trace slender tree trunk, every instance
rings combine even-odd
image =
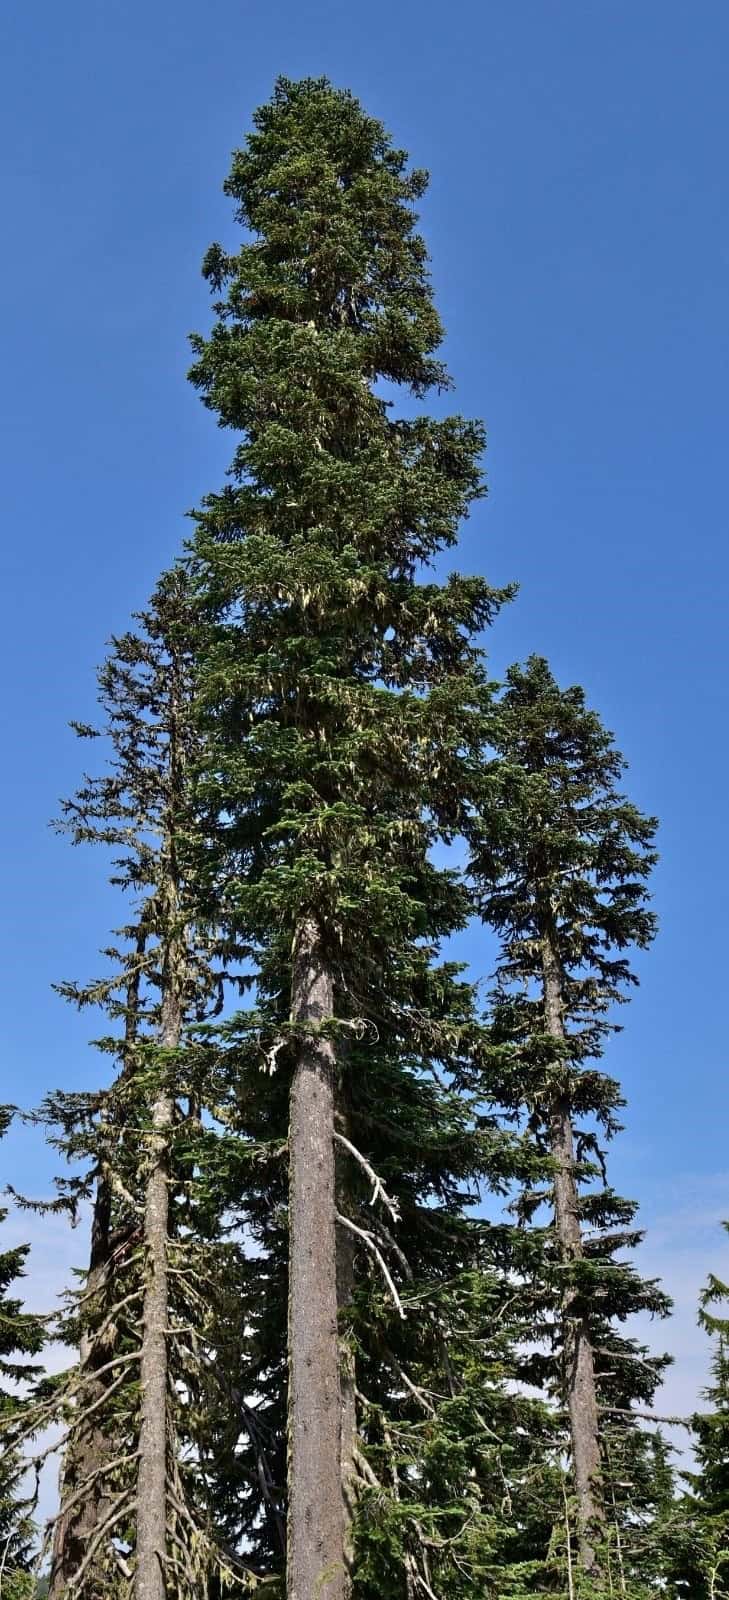
[[[91,1480],[108,1455],[108,1443],[101,1419],[101,1408],[93,1412],[88,1424],[83,1420],[83,1410],[94,1404],[104,1392],[105,1380],[94,1376],[94,1366],[102,1367],[109,1359],[108,1347],[95,1347],[91,1336],[84,1334],[79,1352],[81,1372],[87,1374],[81,1388],[79,1404],[80,1421],[68,1446],[63,1468],[60,1515],[55,1523],[48,1600],[62,1600],[98,1523],[102,1520],[106,1488],[103,1477],[91,1483],[87,1494],[66,1512],[63,1507],[86,1480]],[[92,1220],[90,1261],[85,1291],[91,1300],[103,1288],[111,1256],[111,1187],[107,1173],[102,1172],[98,1178]]]
[[[149,1159],[150,1165],[145,1197],[144,1231],[146,1271],[142,1324],[143,1334],[140,1368],[141,1409],[137,1490],[135,1600],[163,1600],[167,1591],[166,1576],[168,1407],[168,1342],[169,1289],[168,1278],[169,1223],[170,1133],[174,1116],[174,1099],[168,1092],[160,1092],[153,1106]],[[160,1043],[166,1050],[179,1047],[183,1017],[184,948],[173,926],[177,912],[177,887],[172,866],[167,890],[168,922],[167,949],[163,967]]]
[[[595,1540],[605,1519],[602,1502],[598,1411],[593,1350],[588,1325],[573,1312],[578,1292],[567,1286],[562,1295],[562,1326],[566,1398],[569,1416],[577,1510],[580,1563],[586,1572],[596,1572]],[[573,1131],[568,1097],[559,1095],[550,1108],[549,1131],[551,1153],[555,1160],[554,1193],[555,1226],[562,1263],[568,1264],[584,1257],[575,1169]],[[549,921],[542,938],[542,967],[546,1031],[555,1039],[564,1039],[562,1012],[562,976]]]
[[[136,1559],[133,1600],[166,1600],[168,1430],[169,1278],[170,1139],[175,1107],[173,1097],[165,1087],[158,1093],[153,1106],[144,1220],[145,1269],[140,1370],[140,1422],[136,1517]],[[175,837],[183,795],[183,758],[179,724],[179,681],[176,673],[170,689],[170,735],[165,858],[159,892],[163,907],[160,1042],[164,1050],[178,1049],[184,1018],[184,996],[186,972],[186,936],[180,925],[180,886]]]
[[[155,1101],[150,1154],[151,1166],[146,1192],[144,1227],[146,1263],[146,1280],[143,1309],[143,1338],[140,1369],[141,1409],[137,1494],[135,1600],[164,1600],[166,1589],[165,1569],[167,1513],[168,1262],[169,1210],[169,1134],[175,1110],[170,1096],[162,1095]],[[161,1041],[169,1046],[179,1042],[179,1029],[175,1040],[170,1034]]]
[[[291,1090],[289,1141],[289,1479],[287,1549],[287,1600],[342,1600],[347,1590],[341,1464],[341,1407],[339,1366],[334,1131],[335,1085],[335,1054],[332,1041],[314,1036],[301,1042]],[[323,957],[318,929],[309,919],[297,931],[293,951],[291,1021],[315,1027],[333,1015],[333,982]]]

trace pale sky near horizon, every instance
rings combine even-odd
[[[674,1322],[649,1334],[677,1355],[660,1404],[670,1412],[692,1409],[705,1372],[706,1341],[695,1325],[696,1294],[709,1269],[729,1277],[721,1217],[729,1215],[724,969],[728,557],[725,500],[729,328],[728,7],[720,0],[693,7],[675,0],[452,0],[374,0],[364,9],[324,0],[225,0],[206,8],[190,0],[8,1],[0,18],[0,179],[3,194],[1,467],[4,496],[3,823],[6,912],[1,931],[5,1047],[1,1098],[34,1105],[48,1088],[90,1085],[99,1069],[85,1042],[94,1029],[51,994],[52,981],[91,974],[116,912],[98,863],[57,839],[46,823],[80,778],[83,758],[66,724],[94,716],[94,672],[110,632],[123,629],[187,534],[184,513],[221,480],[231,449],[185,381],[188,330],[207,326],[208,300],[198,267],[210,240],[235,237],[221,185],[234,147],[278,75],[324,74],[355,91],[433,178],[421,212],[456,390],[449,404],[487,421],[489,499],[474,512],[454,562],[522,587],[489,641],[495,673],[534,650],[548,656],[561,682],[581,682],[628,757],[630,795],[662,820],[655,891],[661,931],[606,1063],[627,1091],[626,1127],[610,1162],[614,1186],[638,1199],[648,1234],[640,1266],[661,1276],[678,1303]],[[28,1292],[40,1307],[84,1252],[82,1238],[20,1219],[20,1233],[35,1235]],[[0,1145],[1,1181],[46,1193],[56,1166],[38,1133],[23,1130]],[[484,956],[472,935],[462,949],[478,973]]]

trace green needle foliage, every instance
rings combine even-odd
[[[219,297],[211,337],[196,339],[192,379],[222,423],[240,434],[226,489],[208,497],[197,516],[196,561],[205,603],[217,623],[201,666],[212,741],[208,791],[241,854],[241,875],[228,891],[237,913],[268,944],[274,929],[291,936],[303,913],[315,912],[338,951],[356,950],[360,969],[417,932],[446,930],[463,912],[452,882],[426,865],[426,850],[443,818],[456,819],[463,804],[463,751],[473,744],[484,694],[472,633],[490,619],[501,598],[480,578],[419,583],[417,575],[443,547],[453,544],[459,521],[482,490],[478,461],[484,443],[481,427],[456,417],[395,419],[381,390],[384,378],[419,396],[448,382],[433,354],[441,337],[411,203],[426,185],[352,97],[319,80],[279,84],[225,185],[251,238],[234,256],[211,247],[203,270]]]

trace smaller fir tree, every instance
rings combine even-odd
[[[29,1432],[59,1421],[64,1425],[61,1507],[53,1526],[49,1599],[160,1600],[172,1580],[178,1596],[205,1594],[216,1570],[244,1573],[237,1551],[223,1550],[215,1525],[214,1486],[220,1467],[207,1450],[207,1412],[223,1405],[217,1377],[231,1389],[225,1362],[233,1360],[237,1394],[247,1392],[227,1323],[241,1255],[234,1241],[223,1239],[207,1158],[213,1128],[203,1126],[205,1112],[226,1099],[219,1073],[210,1089],[208,1052],[198,1047],[195,1031],[221,1003],[232,947],[219,941],[197,899],[189,770],[197,737],[192,724],[194,614],[182,571],[165,574],[136,630],[116,639],[98,677],[109,761],[99,777],[88,777],[64,810],[64,826],[75,842],[101,844],[114,851],[111,882],[132,900],[127,921],[105,953],[107,970],[90,984],[58,986],[72,1004],[99,1008],[111,1024],[108,1036],[95,1042],[117,1067],[108,1089],[49,1097],[37,1118],[52,1129],[52,1141],[75,1170],[59,1182],[55,1209],[92,1208],[91,1262],[81,1290],[70,1294],[57,1334],[78,1352],[78,1361],[57,1380],[41,1386],[28,1415]],[[93,740],[98,730],[80,725],[80,736]]]
[[[622,1330],[627,1317],[638,1311],[666,1314],[669,1302],[655,1283],[643,1281],[625,1256],[641,1239],[634,1225],[635,1205],[617,1196],[607,1180],[603,1142],[617,1132],[620,1086],[597,1066],[606,1038],[615,1028],[612,1011],[634,979],[625,951],[648,946],[654,934],[654,917],[647,908],[645,881],[654,861],[655,820],[643,816],[618,790],[623,761],[579,687],[561,691],[543,658],[532,657],[525,668],[510,668],[493,729],[494,758],[485,766],[481,814],[473,828],[471,868],[478,910],[502,941],[486,1093],[522,1124],[552,1169],[548,1185],[524,1185],[516,1207],[524,1223],[538,1223],[545,1205],[551,1214],[547,1225],[525,1231],[514,1269],[532,1289],[524,1331],[533,1348],[523,1365],[523,1377],[555,1396],[567,1416],[571,1464],[570,1517],[573,1505],[581,1580],[598,1587],[613,1581],[641,1583],[654,1558],[647,1547],[656,1515],[646,1454],[662,1449],[640,1430],[633,1411],[650,1407],[664,1365]]]

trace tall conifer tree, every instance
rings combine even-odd
[[[432,840],[458,823],[464,802],[465,757],[479,746],[485,692],[471,635],[489,620],[501,598],[482,579],[453,577],[441,585],[420,574],[453,541],[460,520],[481,491],[482,429],[457,417],[394,417],[381,385],[399,386],[418,398],[448,385],[435,353],[442,337],[412,208],[426,182],[352,96],[322,80],[280,81],[225,183],[249,236],[233,255],[214,245],[204,269],[217,298],[211,337],[196,339],[192,378],[222,425],[240,434],[227,488],[207,499],[198,515],[194,557],[214,632],[202,668],[211,756],[206,791],[246,868],[228,887],[227,905],[241,930],[259,940],[262,990],[286,977],[285,1011],[269,1060],[289,1072],[289,1433],[288,1592],[291,1600],[344,1594],[348,1559],[340,1416],[342,1401],[338,1342],[337,1229],[352,1233],[360,1250],[369,1248],[337,1200],[336,1132],[346,1125],[353,1039],[389,1028],[412,1049],[448,1034],[448,1019],[432,1012],[427,976],[433,944],[465,915],[461,890],[427,860]]]

